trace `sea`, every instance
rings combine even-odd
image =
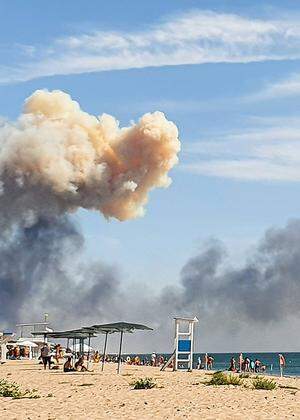
[[[281,375],[280,374],[279,365],[279,360],[278,353],[266,352],[268,353],[243,353],[243,357],[249,357],[250,361],[251,360],[259,359],[266,367],[266,374],[277,376]],[[284,376],[300,376],[300,352],[287,352],[285,353],[281,353],[285,356],[286,362],[286,366],[284,372]],[[213,370],[217,370],[224,371],[229,369],[230,362],[231,357],[234,357],[238,367],[239,353],[210,353],[208,354],[214,358]],[[193,367],[196,368],[198,363],[198,357],[200,357],[203,364],[205,353],[194,353],[193,358]],[[142,359],[151,361],[151,354],[137,354]],[[162,355],[165,359],[171,356],[170,354],[162,353],[157,353],[158,355]]]

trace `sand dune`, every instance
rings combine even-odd
[[[15,381],[24,388],[36,388],[41,398],[37,399],[26,399],[14,400],[10,398],[0,398],[0,419],[7,419],[114,419],[201,419],[279,419],[300,418],[300,382],[300,378],[276,378],[277,384],[295,387],[299,389],[278,388],[272,391],[256,390],[243,387],[225,386],[212,387],[202,384],[210,377],[202,371],[195,371],[191,373],[179,372],[160,372],[158,368],[130,366],[123,366],[121,375],[115,374],[116,364],[107,364],[104,373],[99,370],[99,365],[93,366],[95,372],[89,373],[73,373],[65,374],[61,371],[43,371],[40,365],[35,362],[22,362],[12,361],[0,366],[0,378],[5,378],[11,381]],[[148,390],[133,390],[130,384],[134,379],[149,376],[156,380],[158,387]]]

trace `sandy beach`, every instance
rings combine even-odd
[[[170,419],[174,418],[203,419],[275,419],[300,418],[300,378],[276,378],[277,385],[288,387],[295,387],[299,389],[283,388],[278,387],[273,391],[251,389],[244,386],[206,386],[203,382],[209,380],[210,375],[204,372],[195,370],[191,373],[181,372],[160,372],[158,368],[123,365],[121,375],[115,374],[116,364],[107,364],[102,374],[99,365],[93,365],[93,373],[65,373],[61,371],[43,371],[41,366],[36,361],[26,362],[12,361],[0,366],[0,378],[16,382],[24,388],[36,389],[41,398],[16,400],[9,398],[0,397],[0,418],[11,419],[74,419],[82,418],[91,419]],[[157,387],[147,390],[133,390],[131,384],[134,379],[150,376],[156,381]],[[251,380],[245,379],[244,384],[250,386]]]

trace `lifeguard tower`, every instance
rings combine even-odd
[[[191,371],[193,367],[193,360],[194,338],[194,326],[198,321],[197,317],[192,318],[180,317],[175,317],[175,349],[171,356],[161,369],[163,371],[167,367],[173,362],[173,370],[176,371],[178,370],[183,371]]]

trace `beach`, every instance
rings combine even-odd
[[[10,361],[0,366],[0,378],[16,382],[24,388],[36,389],[40,399],[16,399],[0,397],[0,419],[76,419],[80,418],[93,419],[170,419],[175,418],[200,419],[279,419],[300,418],[300,378],[275,378],[278,385],[275,390],[255,390],[250,388],[251,379],[243,379],[243,386],[207,386],[202,382],[207,382],[211,377],[211,372],[195,370],[191,373],[166,371],[161,373],[158,367],[122,365],[121,375],[116,375],[116,363],[107,363],[103,373],[99,364],[93,365],[93,372],[64,373],[60,370],[43,370],[37,361]],[[156,388],[144,390],[134,390],[131,384],[134,380],[150,376],[157,384]]]

